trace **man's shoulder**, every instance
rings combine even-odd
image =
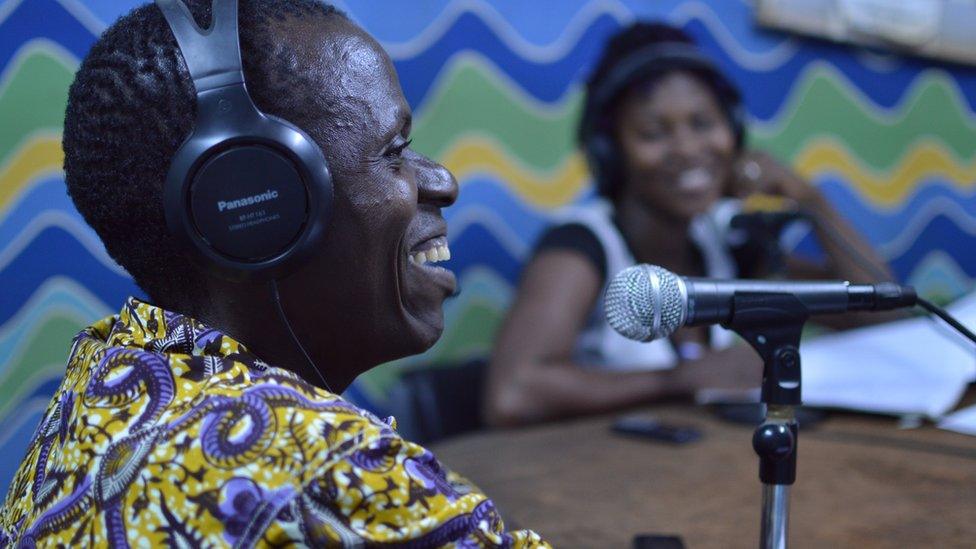
[[[183,355],[167,355],[142,349],[97,347],[80,338],[73,366],[48,409],[15,482],[17,487],[0,514],[0,538],[47,532],[40,537],[53,543],[72,541],[84,525],[94,525],[84,534],[91,543],[118,535],[111,527],[122,524],[128,536],[137,535],[163,545],[173,541],[174,525],[179,525],[182,537],[197,544],[252,543],[297,500],[312,482],[363,450],[400,440],[390,425],[336,395],[321,390],[288,371],[262,365],[248,365],[235,360]],[[54,505],[69,505],[77,520],[64,522],[52,529],[47,518]]]
[[[277,454],[280,461],[268,459],[264,463],[270,466],[276,463],[288,463],[293,473],[312,469],[319,470],[356,449],[380,439],[399,439],[391,420],[385,421],[339,396],[312,385],[293,373],[280,368],[268,367],[262,370],[224,376],[209,383],[185,406],[175,406],[163,424],[170,430],[187,421],[187,413],[200,417],[193,427],[204,440],[225,438],[236,447],[251,441],[251,448],[262,448],[265,456]],[[210,451],[210,447],[202,447],[203,452]],[[248,436],[240,436],[246,431]]]

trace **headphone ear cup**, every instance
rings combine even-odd
[[[729,117],[734,135],[737,149],[743,149],[745,142],[745,121],[746,113],[745,108],[741,101],[737,101],[729,108]]]
[[[616,179],[617,161],[617,156],[614,143],[609,136],[601,132],[596,132],[587,139],[587,155],[591,170],[596,180],[597,190],[601,195],[609,197],[612,183]]]
[[[332,207],[332,182],[327,162],[320,147],[298,128],[286,122],[266,116],[253,105],[243,86],[223,88],[220,96],[198,96],[198,125],[174,156],[167,179],[165,210],[169,230],[208,271],[232,280],[250,279],[267,280],[284,276],[298,267],[312,254],[325,233]],[[229,106],[234,116],[221,116],[220,101]]]

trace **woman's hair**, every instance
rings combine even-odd
[[[612,200],[618,196],[621,182],[617,157],[617,146],[614,135],[615,107],[621,97],[635,90],[650,91],[663,76],[675,71],[686,71],[700,79],[713,93],[735,134],[737,145],[742,143],[741,99],[739,91],[698,48],[694,40],[681,29],[659,22],[636,22],[610,38],[586,84],[586,97],[578,131],[578,143],[587,155],[596,179],[599,193]]]

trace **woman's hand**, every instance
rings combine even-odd
[[[747,151],[741,155],[735,166],[731,190],[733,195],[743,198],[756,194],[763,194],[781,197],[793,202],[799,207],[810,207],[822,201],[823,197],[819,190],[801,177],[789,167],[778,161],[768,154],[760,151]]]

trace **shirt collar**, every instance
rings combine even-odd
[[[167,355],[172,364],[174,360],[184,368],[183,376],[200,379],[222,370],[227,365],[237,363],[246,367],[252,376],[262,376],[272,372],[298,380],[307,385],[310,390],[320,391],[290,371],[272,367],[252,353],[239,341],[189,316],[163,309],[130,296],[118,315],[105,318],[90,326],[78,336],[82,339],[99,346],[132,348]],[[359,409],[359,413],[374,421],[396,429],[396,420],[391,416],[382,420],[367,410]],[[331,398],[342,398],[331,394]]]
[[[105,338],[107,346],[135,348],[161,354],[222,358],[242,362],[249,366],[265,369],[267,365],[247,349],[245,345],[216,329],[212,328],[193,318],[183,314],[166,310],[129,296],[118,316],[111,318],[114,322]]]

